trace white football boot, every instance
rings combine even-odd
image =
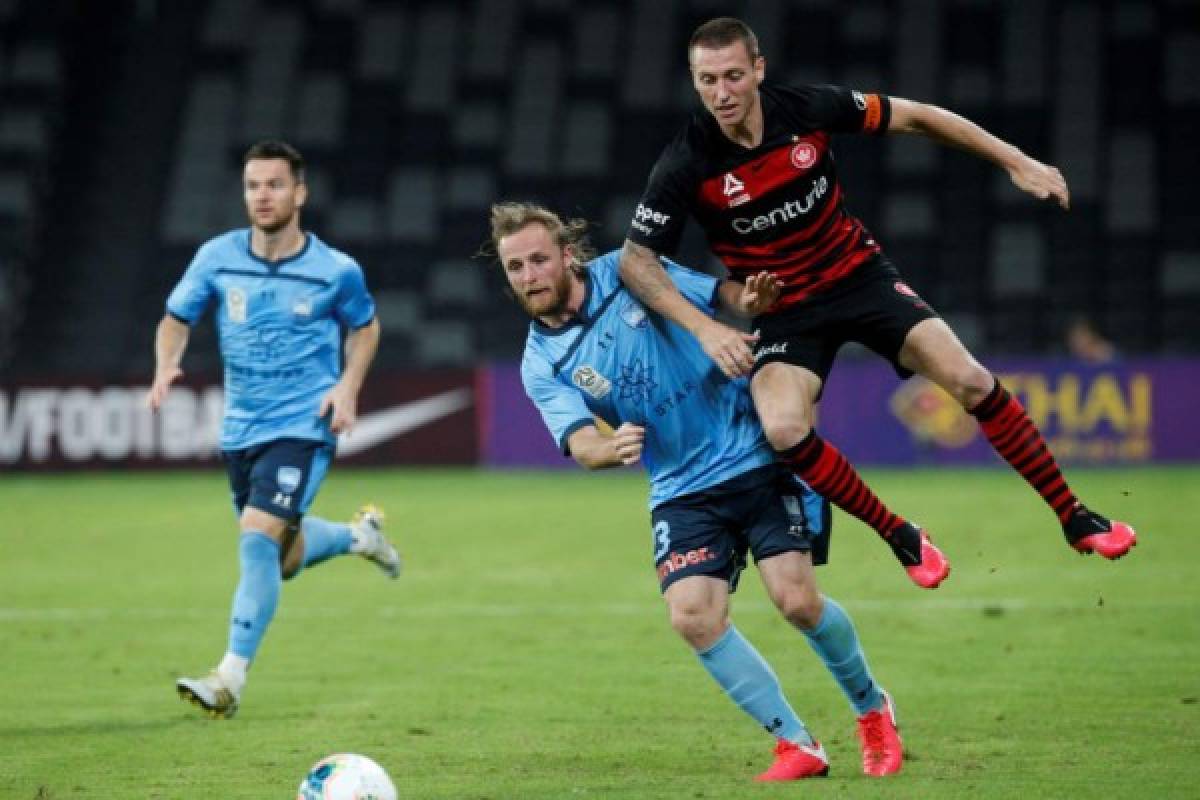
[[[239,704],[240,690],[234,688],[221,678],[217,671],[214,670],[202,678],[181,678],[177,680],[176,686],[179,697],[199,707],[209,716],[215,719],[230,719],[236,714]]]
[[[385,516],[383,510],[372,504],[363,506],[356,514],[351,523],[354,540],[351,550],[375,563],[389,578],[395,579],[400,575],[402,568],[402,560],[396,549],[383,534]]]

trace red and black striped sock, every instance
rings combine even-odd
[[[1038,429],[1019,402],[996,380],[995,386],[986,398],[970,411],[978,420],[982,430],[994,448],[1042,497],[1065,525],[1078,501],[1068,486],[1055,460]]]
[[[895,530],[906,523],[905,519],[891,512],[862,480],[854,468],[838,449],[818,436],[813,430],[797,444],[788,450],[777,453],[778,458],[785,463],[813,489],[846,512],[860,519],[885,539],[889,539]]]

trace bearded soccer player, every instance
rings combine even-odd
[[[400,573],[400,557],[382,533],[383,515],[375,506],[365,506],[348,525],[305,515],[333,459],[336,435],[354,427],[359,390],[378,345],[380,328],[361,268],[354,260],[300,229],[299,214],[307,196],[302,155],[287,143],[266,140],[251,147],[244,157],[243,190],[251,227],[225,233],[203,244],[168,300],[155,339],[156,371],[146,402],[156,410],[166,401],[170,385],[182,375],[180,365],[192,326],[213,306],[225,370],[225,410],[220,443],[239,520],[240,577],[233,600],[226,654],[207,677],[178,679],[177,694],[219,719],[235,715],[248,671],[277,606],[282,581],[335,556],[354,553],[373,561],[392,579]],[[342,328],[347,329],[342,367]]]
[[[904,757],[890,697],[873,680],[850,617],[838,604],[818,591],[813,568],[828,549],[828,504],[775,462],[753,413],[744,378],[728,379],[681,328],[648,311],[619,283],[617,252],[593,258],[581,219],[565,222],[551,211],[531,204],[505,203],[492,207],[492,244],[513,294],[532,318],[521,368],[524,386],[560,448],[590,470],[644,462],[649,475],[653,558],[672,625],[733,702],[776,738],[774,763],[756,779],[781,782],[827,774],[828,757],[785,699],[775,672],[729,620],[729,600],[750,552],[769,595],[784,618],[802,634],[833,675],[857,715],[864,773],[878,777],[899,771]],[[743,316],[758,312],[777,296],[779,284],[763,272],[743,284],[717,280],[668,262],[670,277],[702,314],[714,313],[718,304]],[[614,430],[601,430],[595,420],[602,419]]]
[[[1060,171],[1031,158],[962,117],[932,105],[829,86],[783,86],[764,83],[765,61],[753,32],[740,20],[719,17],[697,28],[688,49],[693,84],[703,104],[657,160],[631,225],[619,268],[624,282],[646,304],[685,327],[728,376],[751,374],[754,403],[777,459],[790,465],[812,488],[874,529],[889,545],[916,585],[934,589],[948,575],[949,565],[923,529],[891,511],[867,486],[847,459],[813,430],[813,412],[839,347],[847,341],[858,341],[888,360],[902,379],[920,373],[949,393],[973,416],[994,448],[1039,494],[1056,515],[1069,545],[1079,552],[1119,559],[1137,542],[1130,525],[1109,520],[1083,505],[1069,488],[1042,436],[1019,402],[964,347],[949,327],[902,279],[871,233],[846,211],[830,147],[833,133],[916,133],[979,156],[1006,170],[1017,188],[1068,208],[1068,189]],[[675,251],[688,215],[695,219],[736,281],[766,269],[785,283],[780,299],[753,323],[760,336],[745,335],[698,312],[677,291],[655,256]]]

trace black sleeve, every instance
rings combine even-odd
[[[627,237],[630,241],[648,248],[659,254],[670,255],[675,252],[683,233],[697,186],[695,165],[691,155],[692,149],[687,145],[686,132],[666,147],[653,168],[642,196],[634,212]]]
[[[868,93],[831,85],[810,85],[801,87],[777,87],[781,102],[805,127],[837,133],[856,133],[881,134],[887,131],[890,119],[890,101],[887,95]]]

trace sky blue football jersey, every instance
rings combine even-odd
[[[242,449],[262,442],[285,438],[334,441],[328,420],[317,417],[322,396],[338,381],[341,369],[341,325],[353,330],[369,324],[376,314],[373,299],[367,290],[362,270],[352,258],[330,247],[308,232],[303,250],[291,257],[271,263],[251,253],[249,228],[223,234],[202,245],[167,301],[167,312],[190,326],[198,321],[210,306],[215,306],[217,331],[224,365],[225,408],[220,445],[223,450]]]
[[[753,408],[746,379],[728,380],[693,337],[679,326],[645,307],[619,282],[619,253],[613,251],[588,263],[585,297],[579,316],[560,329],[532,321],[521,366],[524,387],[560,447],[567,453],[567,438],[576,430],[593,423],[593,415],[616,427],[627,421],[646,427],[643,461],[651,480],[650,508],[669,499],[701,490],[774,461]],[[667,272],[686,299],[709,314],[714,314],[718,280],[663,259]]]

